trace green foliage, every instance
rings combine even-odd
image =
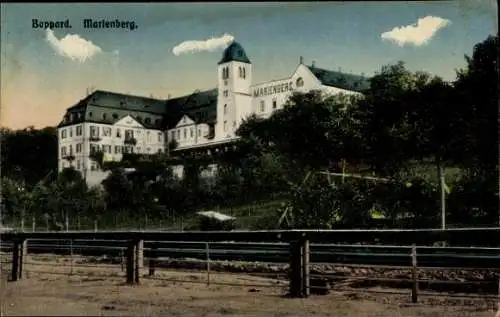
[[[29,127],[28,128],[14,131],[4,128],[0,128],[1,138],[1,168],[3,176],[13,179],[17,179],[26,183],[27,186],[34,185],[40,180],[52,173],[57,173],[57,160],[58,156],[57,135],[56,129],[52,127],[47,127],[39,130]]]

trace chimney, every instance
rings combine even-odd
[[[299,61],[300,64],[303,64],[303,56],[300,56]]]
[[[311,67],[314,68],[315,66],[315,61],[312,61]]]

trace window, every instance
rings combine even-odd
[[[76,146],[76,153],[81,153],[82,151],[83,144],[82,143],[78,143]]]
[[[147,117],[145,120],[146,125],[147,124],[151,124],[151,118]]]
[[[228,90],[224,90],[223,92],[223,96],[226,97],[228,97]]]
[[[128,139],[133,139],[134,137],[134,131],[129,129],[126,129],[125,132],[125,138]]]
[[[76,169],[79,170],[81,167],[81,161],[79,160],[77,160],[77,165]]]
[[[158,132],[158,142],[162,142],[162,132]]]
[[[121,130],[118,128],[116,132],[116,137],[121,138]]]
[[[103,145],[102,148],[103,153],[108,153],[107,150],[107,146],[105,145]]]
[[[233,127],[236,127],[236,121],[233,121]]]
[[[224,121],[223,130],[225,133],[227,130],[227,121]]]
[[[109,127],[103,127],[102,133],[103,131],[103,136],[109,137],[110,135],[111,137],[111,128]]]
[[[243,77],[244,80],[246,77],[246,69],[244,66],[242,69]]]
[[[98,145],[94,144],[91,143],[90,146],[90,154],[96,154],[94,153],[98,152]]]
[[[76,136],[81,136],[83,134],[83,130],[81,125],[79,126],[77,126],[76,129]]]
[[[66,147],[64,146],[62,147],[61,148],[61,155],[62,157],[66,156],[67,151],[66,153]]]
[[[69,130],[69,136],[70,138],[73,137],[73,130],[71,127],[67,130]]]
[[[92,115],[92,112],[89,112],[88,115],[90,117],[92,117],[93,113]]]
[[[260,101],[260,112],[264,112],[265,110],[265,103],[262,99],[262,101]]]
[[[121,151],[122,147],[120,146],[115,146],[114,153],[117,154],[121,153]]]
[[[102,114],[102,119],[105,120],[106,120],[107,116],[107,114],[105,113]]]
[[[225,104],[224,107],[224,114],[227,114],[227,104]]]
[[[276,109],[277,107],[277,101],[275,100],[273,100],[272,105],[273,109]]]
[[[73,155],[73,146],[71,145],[69,145],[69,155]]]
[[[194,132],[193,134],[193,128],[190,128],[190,137],[193,137]]]
[[[151,152],[151,148],[148,147],[147,150],[148,154],[149,153]]]
[[[239,77],[242,78],[243,76],[242,67],[239,67]]]
[[[62,130],[61,131],[61,139],[65,139],[67,136],[67,134],[65,133],[67,133],[65,129],[64,129]]]
[[[198,136],[201,136],[201,129],[198,129]]]
[[[137,116],[136,118],[138,122],[142,122],[142,117],[141,116]]]
[[[113,113],[112,115],[113,119],[117,119],[118,118],[118,114],[117,113]]]
[[[298,87],[302,87],[304,84],[303,78],[301,77],[299,77],[296,81],[296,86]]]
[[[181,129],[177,130],[177,139],[180,140],[180,130]]]
[[[187,130],[185,127],[183,131],[184,139],[188,138],[187,137]]]
[[[174,140],[175,140],[175,131],[171,131],[171,139]]]
[[[99,137],[99,127],[94,126],[90,126],[90,136],[93,137]]]

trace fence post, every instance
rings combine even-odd
[[[418,294],[419,290],[418,279],[417,255],[417,249],[415,245],[414,246],[413,244],[411,253],[412,263],[412,278],[413,284],[412,289],[412,293],[411,295],[413,304],[418,302]]]
[[[134,275],[135,283],[139,283],[140,275],[141,271],[143,267],[144,257],[144,240],[140,239],[136,240],[135,251],[135,262]]]
[[[290,287],[289,292],[291,297],[301,297],[303,288],[302,273],[302,247],[300,241],[295,240],[290,242],[290,272],[289,270]]]
[[[35,232],[36,228],[36,219],[34,215],[32,218],[32,232]]]
[[[207,278],[207,286],[211,285],[210,284],[210,257],[209,244],[207,241],[206,246],[206,260]]]
[[[73,257],[73,239],[70,239],[70,269],[70,275],[73,275],[74,272],[73,271],[74,264]]]
[[[94,220],[94,232],[97,232],[98,231],[97,220]]]
[[[14,242],[13,249],[12,267],[11,276],[11,280],[13,281],[17,281],[22,278],[23,263],[24,263],[25,254],[27,251],[27,244],[26,240],[22,239],[13,241]]]
[[[135,282],[135,272],[136,254],[135,250],[136,246],[136,241],[132,240],[133,241],[128,241],[126,255],[127,260],[126,263],[126,270],[127,284],[134,284]]]
[[[150,250],[149,261],[149,276],[154,276],[155,272],[156,264],[156,260],[158,253],[157,251],[158,247],[157,242],[153,243]]]
[[[303,286],[302,295],[307,298],[310,294],[310,246],[309,241],[306,237],[302,242],[302,279]]]

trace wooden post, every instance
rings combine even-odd
[[[307,238],[302,241],[302,281],[303,285],[302,294],[304,297],[308,297],[310,294],[310,246],[309,241]]]
[[[36,228],[36,219],[34,215],[32,218],[32,232],[35,232]]]
[[[413,245],[412,248],[411,256],[412,260],[412,282],[413,280],[412,295],[411,293],[413,303],[417,303],[418,301],[418,294],[419,290],[418,279],[417,255],[417,250],[415,245]]]
[[[149,258],[149,276],[154,276],[155,272],[157,256],[158,254],[158,247],[156,243],[152,243],[154,244],[151,246]]]
[[[26,240],[16,240],[15,242],[14,240],[13,250],[12,267],[11,276],[11,280],[13,281],[17,281],[22,278],[23,264],[25,256],[25,254],[23,254],[27,252],[27,245]]]
[[[97,232],[98,230],[98,225],[97,220],[94,220],[94,232]]]
[[[73,275],[74,272],[73,271],[74,264],[73,257],[73,239],[70,239],[70,269],[70,275]]]
[[[207,286],[211,285],[210,284],[210,257],[209,244],[207,241],[206,246],[206,260],[207,278]]]
[[[144,244],[144,240],[140,239],[142,240],[137,240],[135,246],[135,260],[134,277],[135,283],[139,284],[140,274],[143,267],[144,258],[143,253],[144,255],[144,247],[143,249]]]
[[[290,287],[289,292],[291,297],[301,297],[303,288],[302,281],[302,247],[300,241],[291,241],[290,244],[290,272],[289,270]]]
[[[129,241],[127,246],[126,259],[127,257],[126,266],[126,270],[127,284],[134,284],[135,282],[135,272],[136,252],[135,254],[136,242],[134,241]]]

